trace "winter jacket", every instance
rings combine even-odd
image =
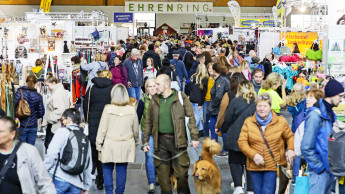
[[[87,91],[91,85],[92,87],[92,82],[91,80],[95,77],[97,77],[97,72],[103,70],[108,70],[108,64],[106,62],[96,61],[95,61],[91,63],[87,64],[86,61],[84,62],[82,62],[81,67],[82,70],[87,71],[89,72],[88,77],[88,83],[86,89]]]
[[[113,87],[113,83],[110,79],[106,78],[99,77],[95,77],[92,81],[94,85],[90,88],[87,92],[85,96],[85,100],[83,104],[85,117],[88,122],[89,126],[89,137],[92,144],[96,143],[96,139],[98,128],[100,121],[105,105],[110,104],[111,100],[111,91]],[[89,111],[88,113],[88,105],[90,106]],[[90,93],[90,89],[91,89],[91,96]],[[87,119],[87,114],[89,115]],[[90,98],[89,100],[89,94]]]
[[[222,133],[227,133],[226,138],[224,144],[224,149],[229,150],[235,151],[239,152],[240,150],[237,142],[239,138],[244,121],[249,117],[250,117],[254,114],[256,109],[256,105],[255,100],[251,100],[249,104],[248,105],[247,100],[242,97],[237,97],[239,98],[234,98],[230,103],[226,112],[226,114],[222,128]]]
[[[294,135],[288,125],[288,124],[283,116],[277,116],[273,110],[272,113],[272,120],[266,127],[265,131],[263,132],[269,146],[274,156],[275,162],[271,156],[259,130],[259,125],[256,119],[255,115],[246,119],[241,130],[240,136],[238,142],[239,147],[242,152],[247,156],[247,169],[251,171],[276,171],[277,167],[275,161],[283,166],[287,164],[285,153],[286,150],[294,150]],[[265,165],[256,165],[253,159],[256,153],[261,155],[264,159]]]
[[[220,108],[221,101],[225,93],[229,91],[230,89],[230,82],[228,78],[226,76],[220,75],[215,81],[214,87],[212,88],[210,92],[211,94],[211,98],[210,103],[208,107],[208,114],[214,116],[218,115]]]
[[[228,92],[223,95],[220,105],[220,107],[216,123],[215,127],[216,129],[220,129],[223,125],[224,123],[224,119],[226,114],[226,110],[227,110],[230,103],[235,97],[231,91],[230,89]]]
[[[22,142],[16,154],[17,160],[17,172],[23,194],[56,194],[56,190],[51,177],[49,175],[46,169],[41,167],[45,166],[40,155],[35,147],[29,144]]]
[[[170,59],[170,64],[175,66],[175,72],[177,76],[178,76],[180,80],[183,80],[184,77],[186,81],[189,77],[189,74],[188,76],[186,68],[185,66],[183,62],[183,61],[176,59],[172,59],[171,61]]]
[[[272,65],[270,61],[266,58],[265,57],[261,63],[264,67],[265,71],[264,74],[264,78],[265,80],[267,76],[271,73],[272,73]]]
[[[69,108],[70,104],[68,95],[68,91],[64,89],[63,85],[60,82],[53,87],[50,98],[47,101],[46,115],[46,119],[48,123],[52,124],[52,128],[51,130],[54,134],[57,129],[61,127],[61,123],[60,120],[64,111]]]
[[[171,106],[171,112],[174,129],[175,147],[177,149],[183,148],[187,148],[188,146],[186,128],[185,121],[185,117],[189,117],[189,126],[188,126],[190,133],[192,141],[198,141],[198,129],[196,126],[196,122],[192,105],[189,100],[187,96],[182,92],[181,92],[183,103],[183,107],[180,102],[178,96],[178,91],[176,91],[176,94]],[[143,134],[142,138],[142,142],[143,146],[148,145],[150,135],[152,134],[154,142],[154,149],[157,153],[159,144],[158,143],[159,118],[160,100],[160,96],[157,94],[152,97],[149,105],[146,116],[146,123]]]
[[[149,105],[149,104],[151,100],[149,96],[150,95],[146,95],[142,98],[141,99],[138,104],[137,110],[138,118],[139,121],[141,126],[141,130],[143,131],[145,127],[146,121],[146,116]]]
[[[292,116],[292,123],[291,128],[294,134],[300,124],[305,120],[306,101],[304,98],[304,100],[300,102],[294,107],[287,105],[287,107],[289,112]]]
[[[158,71],[157,76],[159,76],[161,74],[165,74],[169,76],[171,79],[171,81],[177,81],[177,77],[176,79],[177,76],[172,67],[170,66],[164,66]]]
[[[142,71],[144,71],[143,74],[144,79],[155,79],[157,74],[157,69],[153,67],[149,68],[147,67]]]
[[[105,106],[101,119],[98,130],[96,142],[96,148],[99,152],[99,160],[103,163],[118,163],[135,162],[136,148],[139,143],[139,126],[138,119],[136,111],[134,107],[129,105],[123,106],[118,106],[111,104]]]
[[[146,62],[148,58],[152,58],[154,61],[154,66],[157,70],[158,69],[161,67],[161,62],[159,54],[157,53],[153,50],[149,50],[145,52],[142,59],[143,64],[143,68],[146,68],[147,67]]]
[[[23,128],[37,128],[37,120],[43,117],[45,113],[42,96],[38,93],[37,93],[36,89],[32,90],[29,89],[25,86],[18,89],[15,95],[14,103],[14,107],[17,107],[19,102],[21,99],[21,89],[23,93],[23,97],[28,103],[31,111],[31,115],[28,117],[20,119],[22,129]]]
[[[201,62],[195,61],[194,61],[191,68],[190,69],[188,73],[189,78],[190,77],[194,74],[196,73],[198,66],[200,63]]]
[[[131,82],[132,87],[139,87],[143,85],[143,64],[141,60],[141,59],[138,58],[137,61],[137,66],[138,75],[136,75],[135,70],[133,65],[133,61],[131,57],[128,57],[123,63],[127,70],[127,78],[129,82]]]
[[[199,107],[203,105],[207,90],[207,85],[208,79],[205,79],[205,78],[200,81],[202,82],[198,84],[196,83],[196,79],[194,76],[190,83],[189,88],[189,99],[191,103],[197,103]],[[200,85],[202,84],[203,85],[203,89],[201,89]]]
[[[74,124],[71,124],[66,127],[59,128],[55,133],[53,138],[50,143],[45,156],[44,165],[45,167],[51,175],[54,174],[59,155],[60,153],[60,160],[62,155],[62,154],[66,145],[70,134],[70,130],[80,130],[81,128]],[[83,173],[79,175],[75,175],[69,174],[63,171],[60,166],[57,168],[55,176],[79,188],[83,190],[89,190],[92,185],[92,173],[91,175],[92,168],[91,147],[89,142],[88,151],[88,157],[86,157],[86,162],[87,166]]]
[[[328,115],[324,104],[321,98],[316,105],[308,110],[306,114],[307,115],[305,121],[304,135],[301,144],[301,151],[303,158],[307,161],[309,169],[314,171],[318,174],[325,170],[330,173],[329,167],[328,154],[328,138],[332,130],[332,124],[331,120]],[[333,112],[334,120],[337,120],[335,115]],[[318,109],[319,111],[314,110]]]
[[[187,71],[189,71],[191,68],[194,61],[194,57],[196,56],[195,52],[191,51],[187,51],[185,55],[184,61],[183,61],[185,65]]]
[[[127,87],[127,69],[121,64],[120,64],[116,66],[112,66],[111,65],[110,70],[112,74],[112,79],[111,79],[113,83],[113,85],[115,85],[119,83],[120,83]]]

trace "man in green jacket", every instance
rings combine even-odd
[[[142,141],[143,143],[143,149],[146,153],[150,150],[150,146],[148,144],[150,134],[152,134],[154,141],[155,160],[154,161],[158,178],[162,193],[167,194],[172,194],[172,187],[170,181],[170,177],[173,173],[177,180],[177,192],[180,194],[189,194],[190,192],[188,181],[188,170],[190,165],[190,161],[187,152],[188,142],[185,121],[185,117],[189,117],[189,128],[191,136],[191,143],[194,148],[197,148],[199,144],[198,135],[198,131],[194,114],[193,108],[188,98],[184,93],[171,89],[171,81],[168,75],[162,74],[155,79],[157,94],[153,96],[150,102],[146,117],[146,124],[143,133]]]

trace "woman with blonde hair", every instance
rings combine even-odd
[[[136,147],[139,143],[138,139],[139,133],[139,127],[137,114],[135,108],[129,105],[129,96],[126,87],[122,84],[116,84],[111,91],[111,104],[106,105],[103,111],[98,130],[96,141],[96,148],[99,152],[99,159],[103,164],[103,173],[105,189],[105,194],[113,194],[114,185],[113,184],[113,174],[114,166],[116,166],[116,186],[115,193],[122,194],[125,192],[125,188],[127,171],[127,166],[129,162],[135,162],[135,155]]]
[[[278,114],[280,114],[280,109],[282,108],[286,108],[286,94],[285,89],[287,81],[285,79],[285,82],[283,76],[275,72],[272,72],[272,73],[268,75],[266,79],[262,84],[261,88],[258,93],[258,94],[267,93],[269,94],[272,100],[272,110],[276,112]],[[281,89],[282,93],[282,99],[276,91],[278,88],[278,87],[282,85]]]
[[[251,76],[251,72],[249,68],[249,62],[247,60],[243,60],[241,63],[240,68],[239,66],[240,71],[244,76],[247,80],[251,80],[252,79]]]
[[[95,174],[97,168],[97,172],[96,181],[97,189],[102,190],[103,188],[103,174],[102,163],[98,159],[98,152],[96,149],[96,137],[98,132],[98,128],[103,111],[105,106],[111,102],[111,96],[110,94],[113,87],[112,74],[109,70],[103,70],[98,73],[98,77],[93,78],[92,81],[93,84],[90,88],[86,93],[85,98],[83,105],[85,119],[88,123],[89,127],[89,137],[91,145],[92,161],[93,166],[92,170],[92,174]]]
[[[206,88],[204,88],[205,95],[204,100],[203,107],[203,117],[204,125],[203,129],[204,133],[203,132],[204,137],[209,137],[209,127],[210,115],[206,113],[210,102],[211,96],[210,92],[213,86],[214,86],[215,81],[213,67],[214,62],[213,64],[212,62],[207,64],[208,79],[205,80]]]
[[[205,65],[199,65],[196,71],[196,73],[191,76],[190,81],[190,98],[189,98],[192,104],[194,111],[196,121],[196,125],[198,128],[199,132],[199,136],[203,136],[202,111],[202,107],[204,103],[204,100],[206,95],[208,82],[208,76],[207,72],[206,67]]]
[[[229,71],[229,69],[232,65],[231,66],[229,62],[227,58],[228,57],[222,56],[220,58],[220,64],[221,64],[227,68]]]
[[[243,193],[242,186],[242,175],[245,169],[246,160],[246,156],[240,150],[237,142],[239,138],[243,124],[247,118],[251,116],[255,113],[256,107],[255,103],[256,97],[256,93],[253,86],[250,81],[246,80],[241,82],[238,86],[238,90],[236,96],[230,103],[227,109],[226,114],[222,128],[222,133],[226,133],[226,138],[224,142],[224,149],[228,150],[229,154],[228,163],[229,161],[230,169],[235,188],[235,193]],[[254,192],[250,173],[247,169],[246,173],[247,190],[249,194]]]
[[[97,72],[104,70],[108,70],[108,64],[105,62],[106,58],[104,54],[99,52],[96,55],[95,61],[91,62],[92,63],[87,64],[87,62],[82,56],[81,61],[81,69],[89,72],[88,75],[88,81],[86,89],[87,91],[92,85],[92,79],[95,77],[97,77]]]

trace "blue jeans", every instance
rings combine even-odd
[[[276,189],[276,183],[277,173],[274,171],[251,171],[252,181],[252,182],[254,189],[254,193],[257,194],[274,194]]]
[[[35,143],[37,135],[37,128],[25,128],[25,129],[24,131],[24,127],[20,127],[19,129],[19,133],[20,133],[19,139],[21,142],[25,142],[31,144],[31,145],[35,145]]]
[[[116,186],[115,193],[118,194],[123,194],[125,190],[126,181],[127,171],[127,167],[128,163],[103,163],[103,175],[104,179],[105,193],[108,194],[113,194],[114,185],[113,184],[113,173],[114,167],[116,164]]]
[[[315,172],[311,170],[309,171],[310,175],[310,179],[309,180],[310,184],[310,188],[309,193],[312,194],[318,193],[327,194],[331,194],[331,191],[332,185],[335,179],[334,180],[334,176],[326,171],[321,172],[323,173],[318,174]]]
[[[59,181],[55,179],[54,182],[55,187],[56,189],[56,193],[59,194],[79,194],[81,193],[81,189],[67,182],[65,182]]]
[[[203,115],[204,127],[203,129],[204,133],[204,137],[209,137],[209,127],[210,115],[207,114],[207,110],[209,105],[209,101],[204,101],[203,108]]]
[[[214,139],[217,143],[218,141],[218,135],[215,131],[215,126],[217,121],[218,115],[214,116],[211,115],[210,117],[209,128],[210,132],[211,130],[211,139]]]
[[[145,155],[145,161],[146,173],[148,181],[148,184],[155,184],[156,186],[156,176],[154,163],[154,159],[152,154],[154,154],[154,143],[152,135],[150,135],[149,142],[148,142],[151,149],[150,148],[151,154],[150,152],[146,152]]]
[[[139,103],[141,96],[141,88],[140,86],[138,87],[131,87],[127,89],[128,91],[129,97],[131,97],[136,98]]]
[[[193,108],[195,116],[196,121],[196,125],[199,131],[202,131],[203,130],[202,117],[203,116],[202,113],[202,109],[198,110],[198,103],[192,103]]]

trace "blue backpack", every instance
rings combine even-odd
[[[114,64],[114,60],[116,56],[116,52],[111,52],[111,55],[109,61],[108,60],[109,66],[110,66]]]

